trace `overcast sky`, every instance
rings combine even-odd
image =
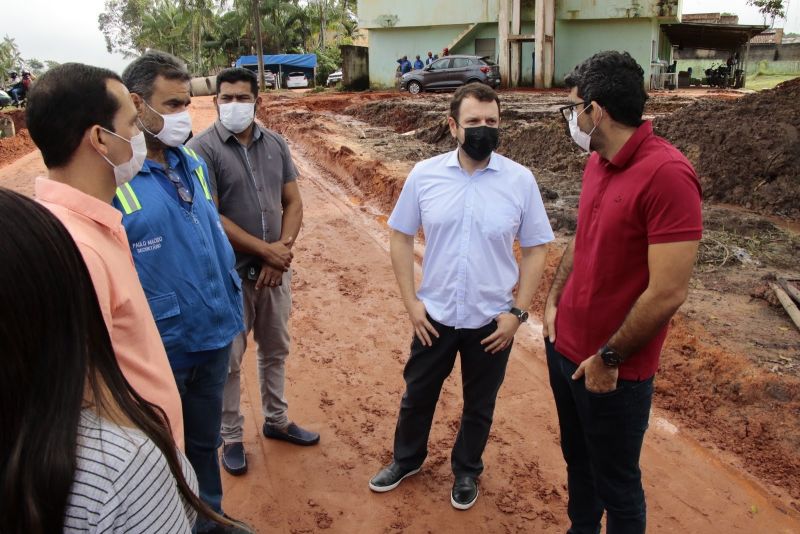
[[[104,7],[104,0],[85,0],[75,1],[53,0],[3,0],[0,22],[0,36],[8,35],[16,40],[23,57],[62,62],[75,61],[106,67],[120,72],[129,62],[120,56],[107,53],[103,36],[98,28],[97,20]],[[742,24],[762,24],[762,18],[756,9],[746,5],[746,0],[684,0],[683,13],[714,12],[736,12]],[[789,6],[786,22],[776,22],[776,26],[784,26],[788,32],[800,32],[800,0],[788,0]]]

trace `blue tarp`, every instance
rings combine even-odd
[[[316,54],[280,54],[276,55],[264,55],[263,60],[265,65],[278,65],[312,69],[316,68],[317,64],[317,58]],[[236,62],[236,67],[240,67],[257,66],[257,55],[240,56]]]

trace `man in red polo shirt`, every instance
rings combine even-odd
[[[665,140],[654,135],[651,123],[641,119],[646,99],[642,69],[628,53],[602,52],[581,63],[565,80],[570,90],[570,104],[561,109],[574,141],[591,155],[584,172],[576,235],[564,253],[546,302],[544,332],[550,378],[560,423],[562,452],[567,463],[570,525],[569,534],[599,533],[602,514],[607,513],[607,534],[645,533],[646,511],[639,459],[650,410],[654,377],[669,320],[685,300],[702,230],[701,191],[694,169],[685,157]]]

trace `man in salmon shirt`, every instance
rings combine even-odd
[[[90,273],[120,367],[129,383],[143,398],[164,410],[177,445],[183,450],[184,437],[181,401],[162,341],[134,266],[121,214],[111,203],[117,188],[135,176],[144,162],[146,151],[143,135],[136,126],[137,110],[119,76],[112,71],[82,64],[69,63],[51,69],[38,80],[27,99],[26,118],[30,134],[40,151],[48,170],[48,178],[38,177],[35,186],[36,198],[60,219],[77,243]]]
[[[602,516],[607,513],[607,534],[645,533],[646,511],[639,459],[650,411],[654,379],[669,320],[685,300],[702,232],[701,189],[694,170],[686,158],[667,141],[654,135],[651,122],[641,120],[646,99],[642,69],[628,53],[601,52],[580,64],[566,79],[570,104],[560,109],[576,144],[591,154],[584,171],[576,235],[565,251],[546,302],[543,328],[550,379],[560,424],[562,451],[567,464],[570,534],[599,534]]]

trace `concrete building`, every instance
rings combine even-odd
[[[672,45],[661,29],[661,25],[679,22],[683,0],[509,0],[358,0],[359,26],[369,31],[369,71],[371,85],[375,87],[394,87],[397,59],[407,54],[411,62],[418,53],[423,59],[429,50],[439,55],[447,47],[452,54],[471,54],[486,56],[499,64],[504,85],[511,86],[524,85],[542,87],[561,84],[564,77],[577,64],[598,51],[612,49],[629,51],[644,68],[646,81],[672,61]]]

